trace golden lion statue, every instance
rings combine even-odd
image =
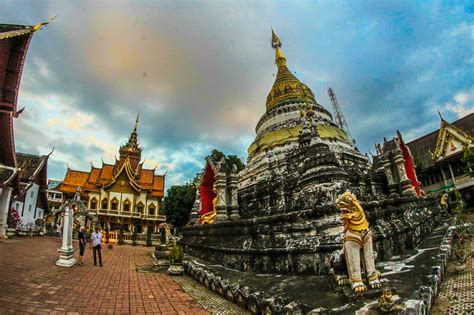
[[[366,291],[367,289],[362,279],[363,264],[369,285],[373,289],[381,288],[382,285],[379,279],[380,274],[375,268],[375,257],[373,249],[372,233],[369,228],[369,224],[365,216],[364,210],[359,203],[356,196],[348,190],[336,199],[336,205],[341,211],[341,218],[344,223],[344,236],[343,251],[350,283],[353,291],[359,293]],[[344,284],[345,281],[340,281],[339,284]]]

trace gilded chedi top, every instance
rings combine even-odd
[[[316,103],[314,95],[310,88],[295,77],[286,66],[286,59],[281,49],[281,42],[272,29],[272,46],[275,50],[275,62],[278,67],[278,72],[275,81],[271,90],[267,97],[266,106],[267,112],[278,104],[287,103],[290,101],[301,100],[313,103]]]

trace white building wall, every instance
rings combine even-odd
[[[39,185],[33,183],[30,188],[26,191],[25,196],[25,202],[16,201],[12,203],[12,206],[16,208],[21,218],[21,224],[23,225],[34,224],[36,219],[43,218],[44,210],[36,207],[39,190]]]

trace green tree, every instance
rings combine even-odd
[[[225,157],[225,154],[222,152],[216,149],[214,149],[209,156],[214,160],[216,161],[220,161],[221,159]]]
[[[465,169],[467,173],[471,176],[474,176],[474,147],[470,147],[472,148],[465,148],[462,160],[466,165]]]
[[[221,158],[225,158],[226,163],[229,168],[232,168],[232,165],[235,164],[238,172],[242,170],[245,166],[241,159],[238,156],[234,155],[226,155],[222,152],[216,149],[214,149],[209,156],[214,160],[219,161],[223,159]]]
[[[167,222],[175,227],[181,227],[186,225],[189,220],[189,216],[195,199],[196,189],[193,184],[188,183],[184,185],[174,185],[169,188],[167,192],[167,196],[164,201],[165,205],[164,210],[166,217]]]
[[[414,157],[414,161],[416,174],[419,181],[423,181],[425,178],[425,168],[423,164],[423,161],[417,157]]]
[[[233,164],[235,164],[237,168],[237,172],[240,172],[245,166],[241,159],[235,155],[228,155],[226,158],[227,165],[229,165],[229,167],[232,167]]]

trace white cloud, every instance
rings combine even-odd
[[[460,118],[472,113],[474,113],[474,87],[469,90],[460,91],[453,96],[452,100],[444,104],[443,108],[456,114],[458,118]]]

